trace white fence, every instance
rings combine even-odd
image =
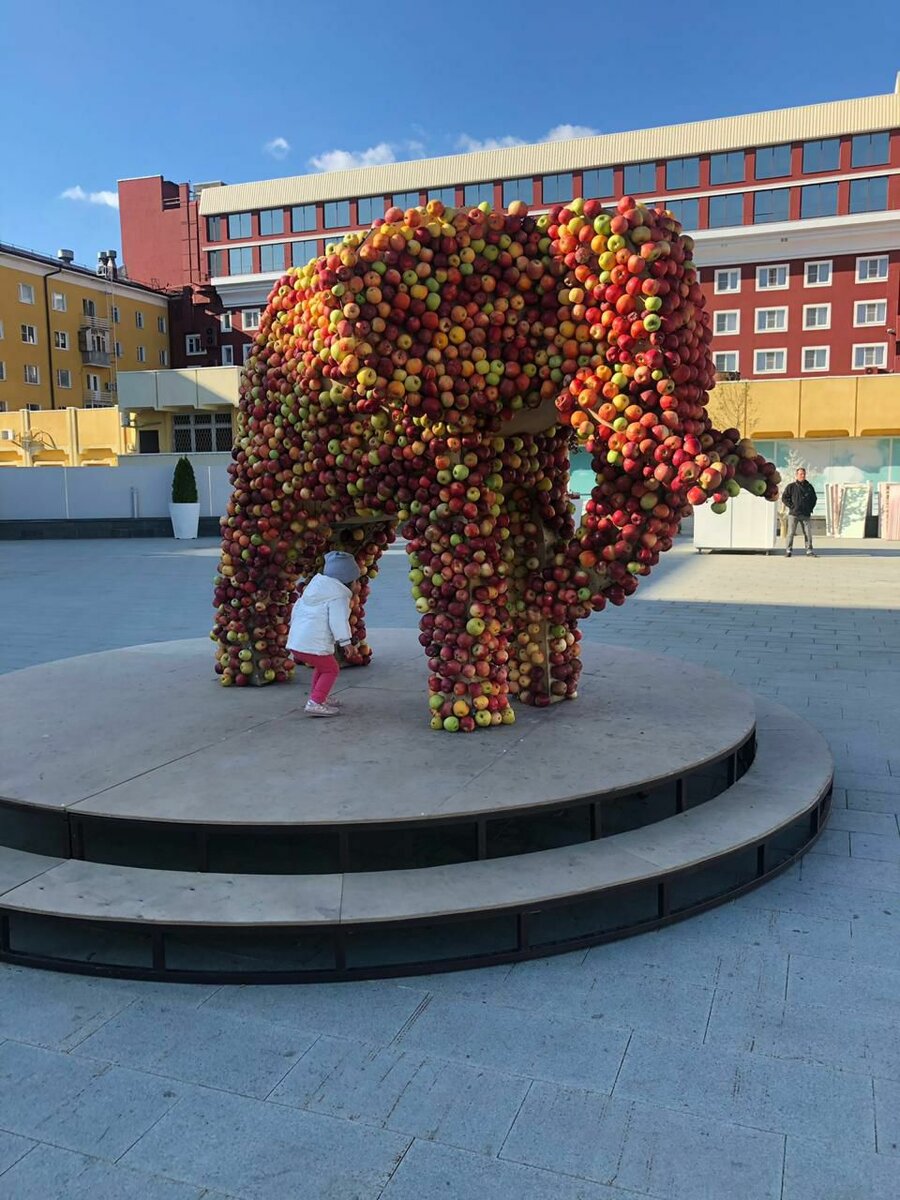
[[[0,520],[31,520],[168,517],[173,471],[179,455],[154,454],[122,457],[119,466],[9,468],[0,470]],[[196,476],[201,516],[220,517],[223,513],[230,494],[227,466],[231,459],[229,454],[189,454]]]

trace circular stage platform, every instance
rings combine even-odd
[[[819,833],[830,802],[832,766],[827,747],[816,732],[783,709],[758,701],[716,672],[622,647],[585,644],[580,699],[539,710],[517,706],[517,723],[462,736],[431,732],[427,724],[424,657],[413,630],[380,630],[370,635],[376,656],[369,668],[342,671],[338,686],[345,714],[325,722],[303,716],[309,674],[300,670],[291,685],[233,691],[216,686],[207,639],[140,646],[51,663],[0,678],[6,737],[0,784],[0,958],[63,969],[156,978],[288,981],[361,977],[470,966],[556,952],[648,929],[729,898],[787,865]]]

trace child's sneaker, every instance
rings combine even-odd
[[[312,700],[308,700],[304,708],[305,715],[312,717],[328,717],[340,715],[340,709],[330,704],[320,704]]]

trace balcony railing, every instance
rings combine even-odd
[[[101,331],[109,331],[111,326],[110,320],[106,317],[96,316],[82,315],[80,327],[82,331],[86,330]]]
[[[103,366],[107,367],[110,365],[111,357],[109,352],[100,350],[85,348],[81,348],[81,355],[83,363],[87,365]]]
[[[114,396],[108,391],[97,391],[85,389],[83,393],[83,406],[86,408],[106,408],[114,406]]]

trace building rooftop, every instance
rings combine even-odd
[[[97,273],[97,269],[43,253],[0,241],[0,253],[32,262],[61,268],[66,272],[87,277],[96,282],[112,283],[119,287],[131,289],[163,298],[168,294],[164,291],[129,279],[123,275],[124,264],[118,266],[119,275],[112,281]]]
[[[567,171],[588,166],[600,167],[808,139],[817,139],[900,127],[900,72],[892,93],[654,128],[435,157],[376,166],[227,185],[204,185],[199,198],[201,216],[361,196]]]

